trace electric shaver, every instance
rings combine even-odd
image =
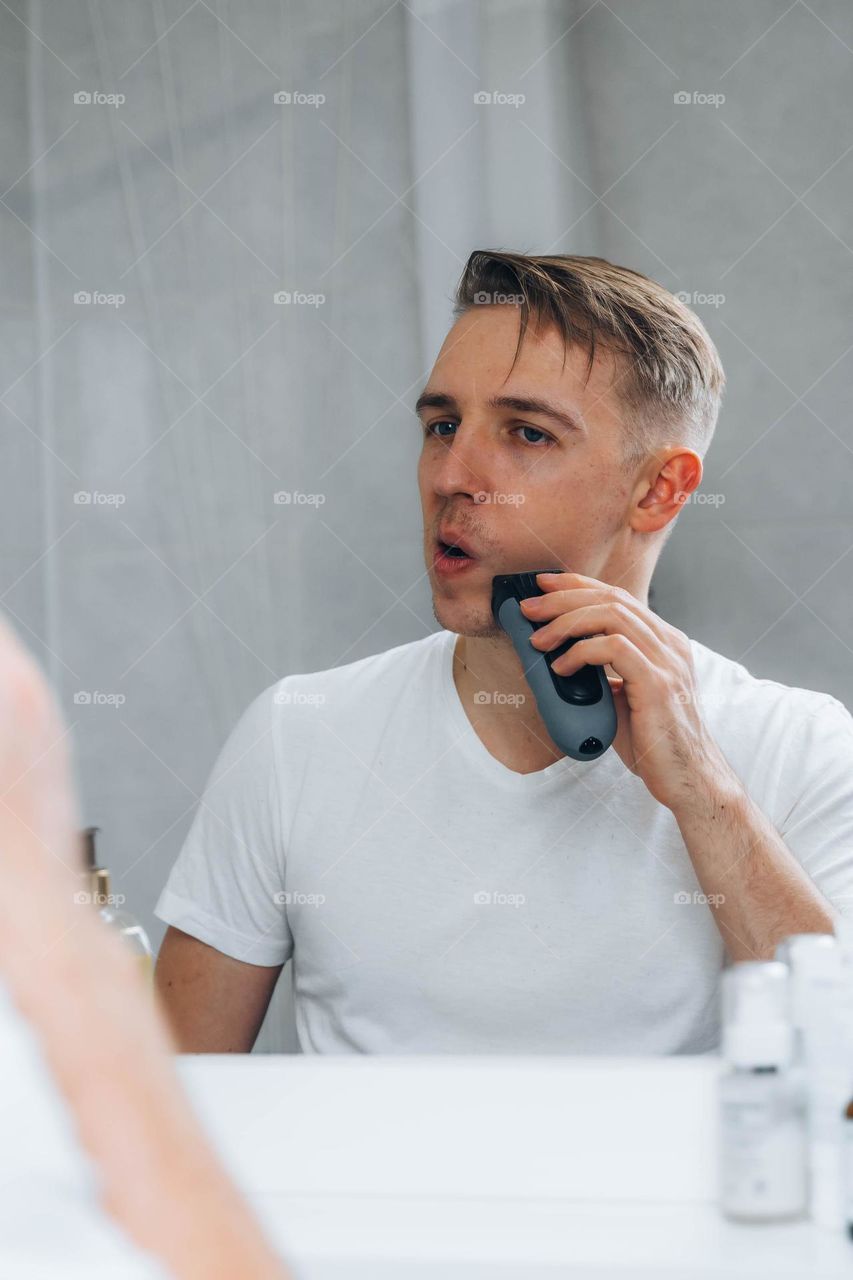
[[[552,663],[582,637],[571,637],[548,654],[531,646],[529,636],[546,623],[530,621],[520,610],[520,600],[545,593],[538,585],[535,572],[493,576],[491,606],[495,621],[509,636],[520,659],[524,676],[535,698],[538,708],[552,741],[572,760],[589,761],[601,756],[611,745],[616,734],[617,720],[611,689],[603,666],[586,664],[567,677],[552,671]],[[544,570],[540,572],[562,572],[562,570]]]

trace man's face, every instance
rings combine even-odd
[[[436,618],[448,630],[471,636],[499,636],[489,609],[493,574],[560,568],[603,579],[625,552],[632,485],[623,463],[624,440],[620,414],[624,413],[613,385],[622,371],[614,359],[598,347],[591,377],[585,382],[587,350],[572,346],[565,352],[557,329],[536,327],[532,316],[514,371],[510,372],[519,332],[519,309],[510,305],[476,306],[461,317],[449,332],[418,404],[425,438],[417,472],[424,518],[425,552]],[[473,557],[459,560],[441,554],[440,539],[446,532],[459,538]],[[535,400],[547,403],[576,424],[520,403]],[[423,404],[425,396],[447,399]]]

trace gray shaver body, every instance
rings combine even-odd
[[[521,612],[520,601],[531,596],[545,594],[538,585],[535,572],[493,577],[492,610],[495,620],[509,636],[520,659],[524,676],[536,700],[537,706],[552,740],[568,757],[582,762],[598,758],[611,746],[617,730],[617,717],[610,686],[603,666],[587,664],[568,677],[552,672],[551,663],[569,649],[581,637],[572,637],[552,651],[545,653],[531,646],[529,638],[540,624],[533,623]]]

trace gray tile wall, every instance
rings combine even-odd
[[[829,691],[853,706],[851,389],[853,10],[840,0],[804,3],[671,0],[595,3],[328,3],[204,0],[16,0],[0,9],[0,129],[3,138],[1,413],[6,447],[2,600],[52,677],[74,730],[85,821],[102,826],[102,854],[157,944],[163,928],[151,913],[219,746],[252,696],[283,673],[334,666],[435,630],[423,569],[415,468],[419,439],[410,409],[446,327],[452,288],[471,248],[501,245],[536,251],[601,253],[689,294],[725,295],[722,304],[696,303],[722,353],[730,384],[702,489],[718,502],[687,506],[656,574],[654,605],[681,628],[767,677]],[[472,96],[480,88],[526,93],[520,111],[477,113]],[[325,295],[321,306],[275,304],[277,290]],[[279,90],[325,94],[323,105],[274,103]],[[283,990],[260,1047],[282,1042]],[[275,504],[277,491],[322,494],[323,504]],[[726,95],[720,106],[673,101],[683,91]],[[74,102],[78,93],[124,94],[122,105]],[[79,292],[125,295],[122,305],[74,301]],[[79,695],[122,695],[120,706]]]

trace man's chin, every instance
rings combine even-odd
[[[469,602],[465,604],[461,602],[451,604],[445,600],[437,600],[433,598],[433,613],[440,626],[444,629],[466,637],[495,639],[504,635],[503,630],[495,623],[490,608]]]

